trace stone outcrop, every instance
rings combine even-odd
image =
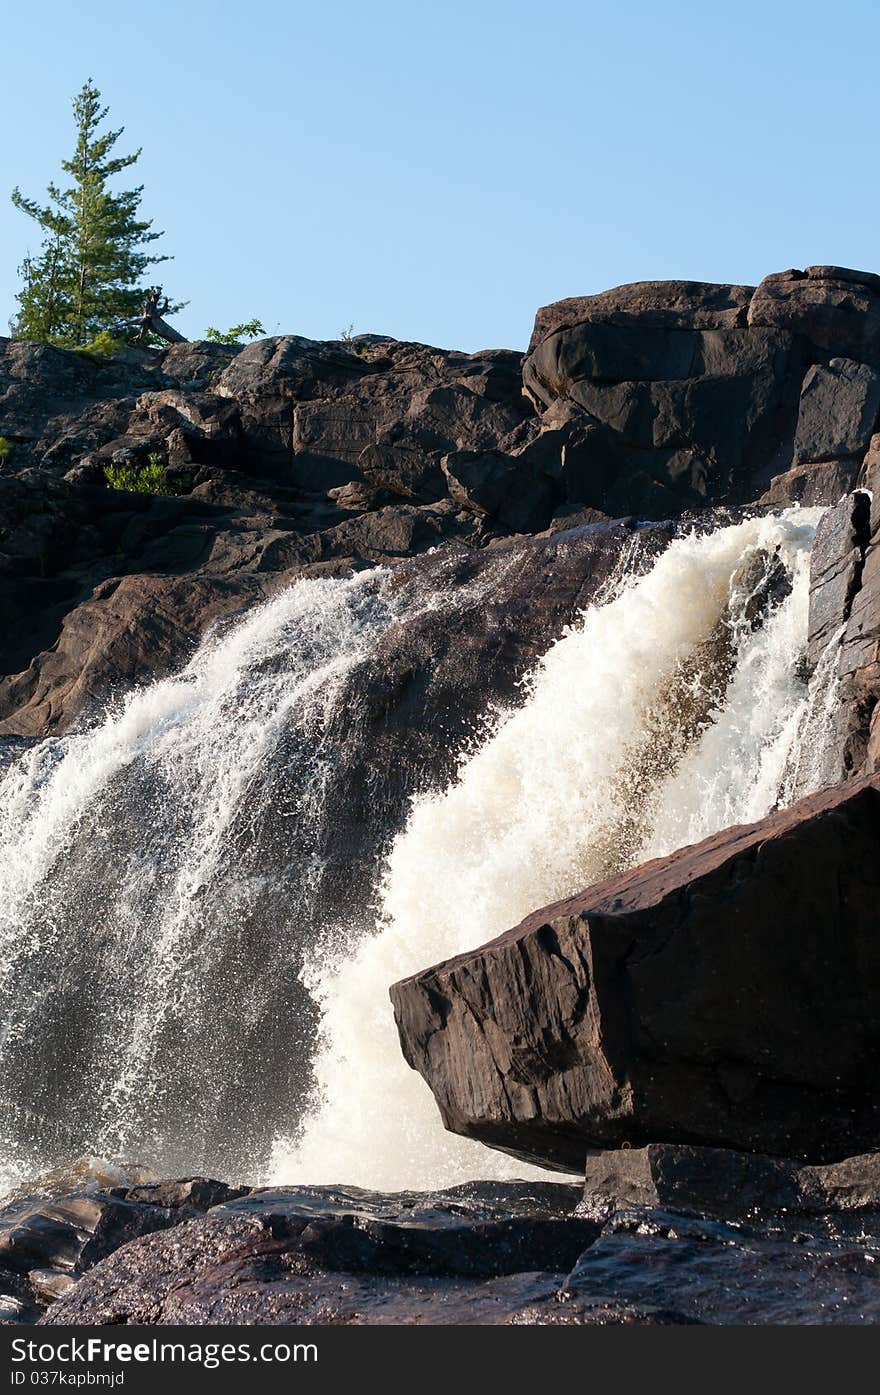
[[[182,344],[159,354],[133,350],[109,360],[0,339],[0,430],[10,453],[0,472],[0,616],[5,622],[0,660],[0,732],[30,735],[63,728],[92,701],[121,686],[168,671],[217,617],[241,609],[300,575],[337,575],[465,539],[475,546],[484,531],[485,512],[451,500],[439,462],[448,452],[494,447],[532,415],[520,392],[519,355],[498,351],[472,356],[386,341],[359,343],[355,349],[285,337],[237,351],[223,346]],[[106,466],[140,467],[150,459],[161,462],[170,499],[107,489]],[[527,520],[531,528],[552,522],[550,499],[541,514]]]
[[[391,990],[404,1056],[433,1089],[445,1126],[518,1156],[565,1170],[580,1171],[587,1149],[663,1142],[711,1145],[827,1163],[880,1145],[876,1043],[880,1029],[880,956],[876,932],[880,877],[880,787],[868,778],[811,797],[752,826],[730,829],[534,914],[498,940],[396,984]]]
[[[566,1186],[482,1183],[453,1188],[449,1192],[393,1198],[351,1188],[287,1188],[258,1192],[214,1207],[204,1219],[176,1225],[157,1246],[126,1245],[109,1264],[54,1305],[46,1319],[52,1323],[309,1323],[320,1324],[483,1321],[503,1322],[540,1297],[548,1301],[585,1248],[600,1234],[601,1221],[574,1214],[578,1189]]]
[[[841,358],[833,358],[826,369],[815,365],[808,370],[802,385],[794,450],[794,464],[819,463],[843,457],[863,458],[869,445],[880,410],[880,375],[864,364]]]
[[[593,322],[675,329],[698,329],[741,328],[747,325],[749,307],[755,288],[750,286],[716,284],[687,281],[647,281],[627,284],[595,295],[569,298],[540,308],[536,314],[529,352],[554,333],[578,324]]]

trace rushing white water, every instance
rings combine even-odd
[[[503,932],[533,909],[575,892],[608,873],[737,822],[761,818],[777,804],[823,782],[821,710],[833,681],[834,663],[822,666],[809,691],[802,672],[807,629],[809,554],[820,511],[806,509],[675,540],[647,575],[630,581],[608,605],[592,607],[577,626],[553,645],[531,678],[525,703],[492,730],[445,792],[420,799],[386,860],[378,932],[355,943],[327,944],[327,957],[306,969],[306,983],[323,1010],[316,1069],[318,1088],[301,1135],[276,1144],[272,1173],[280,1181],[346,1181],[384,1189],[435,1187],[477,1176],[523,1176],[524,1165],[443,1132],[428,1088],[402,1061],[386,992],[391,982]],[[749,623],[749,601],[781,563],[791,591],[774,603],[771,588],[762,625]]]
[[[222,1157],[217,1130],[241,1131],[238,1148],[248,1148],[247,1121],[223,1103],[224,1078],[241,1066],[234,1049],[254,1032],[275,981],[296,974],[300,932],[319,890],[321,805],[339,753],[325,736],[344,680],[394,617],[383,572],[373,572],[348,581],[304,581],[208,639],[180,675],[135,691],[94,730],[41,744],[17,760],[0,784],[0,1097],[0,1150],[8,1180],[84,1147],[107,1155],[127,1151],[181,1166]],[[288,1059],[297,1055],[297,1025],[280,1050]],[[273,1044],[260,1042],[253,1055],[267,1057]],[[269,937],[254,924],[269,922]]]
[[[646,575],[637,542],[610,589],[547,653],[524,687],[519,707],[490,719],[447,790],[421,793],[371,892],[375,857],[389,826],[401,827],[400,786],[371,769],[356,819],[372,800],[370,834],[359,843],[351,828],[361,691],[357,678],[391,627],[438,609],[482,604],[508,564],[503,554],[471,585],[424,594],[394,586],[382,570],[348,580],[304,581],[208,637],[181,674],[132,692],[91,729],[20,753],[0,776],[0,1188],[80,1153],[138,1159],[167,1173],[198,1168],[255,1179],[266,1167],[274,1180],[339,1181],[384,1188],[431,1187],[470,1177],[525,1175],[524,1165],[443,1133],[429,1091],[401,1058],[387,992],[392,981],[507,929],[526,913],[625,866],[771,808],[829,780],[822,743],[833,698],[836,651],[830,650],[808,687],[804,677],[809,554],[819,511],[803,510],[675,540]]]

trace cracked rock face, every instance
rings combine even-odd
[[[812,553],[808,651],[809,666],[816,668],[828,643],[840,642],[836,663],[837,689],[832,720],[835,727],[829,745],[834,750],[839,778],[857,777],[880,770],[880,725],[878,721],[880,690],[880,499],[876,469],[877,451],[872,451],[865,483],[874,490],[873,503],[866,489],[843,498],[821,521]]]
[[[880,1145],[876,1041],[880,1032],[880,944],[876,935],[880,885],[880,783],[870,778],[826,791],[751,826],[730,829],[534,914],[494,942],[402,981],[390,990],[404,1054],[432,1088],[446,1127],[522,1158],[571,1172],[582,1170],[587,1149],[659,1142],[713,1145],[825,1163]]]

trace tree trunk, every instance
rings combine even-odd
[[[178,343],[187,342],[186,338],[171,326],[162,318],[158,316],[152,316],[147,327],[148,331],[153,333],[171,343]]]

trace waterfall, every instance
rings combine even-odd
[[[735,823],[756,820],[822,780],[822,724],[810,718],[827,702],[835,666],[826,663],[808,686],[803,670],[808,618],[810,548],[821,511],[804,509],[675,540],[646,576],[630,578],[609,603],[592,607],[547,653],[530,679],[525,703],[490,731],[447,790],[417,800],[384,865],[378,932],[353,944],[328,943],[325,955],[305,969],[305,983],[323,1012],[314,1093],[300,1136],[276,1143],[272,1175],[286,1181],[344,1180],[382,1189],[429,1188],[474,1178],[535,1175],[515,1160],[444,1132],[425,1082],[403,1063],[387,1000],[388,984],[500,934],[536,908],[577,892],[608,874]],[[765,606],[757,626],[753,615],[763,591]]]
[[[676,539],[646,574],[643,560],[549,648],[511,711],[489,715],[448,787],[421,792],[379,869],[378,845],[351,858],[339,822],[351,796],[347,752],[360,723],[358,672],[391,629],[427,609],[464,604],[464,596],[396,587],[383,569],[345,580],[306,580],[210,634],[181,673],[130,693],[88,729],[13,753],[0,779],[0,1186],[81,1152],[135,1158],[171,1173],[201,1168],[225,1176],[399,1187],[433,1186],[476,1176],[524,1175],[523,1165],[442,1132],[429,1092],[400,1056],[388,996],[390,982],[506,930],[526,913],[618,869],[737,821],[752,819],[824,782],[822,713],[833,698],[834,662],[822,664],[808,685],[804,672],[810,548],[820,510],[795,511]]]
[[[256,1130],[275,1127],[298,1106],[314,1021],[305,992],[291,992],[322,898],[324,810],[343,755],[331,721],[348,676],[395,615],[383,571],[344,581],[304,581],[209,637],[181,674],[130,694],[93,730],[40,744],[14,762],[0,786],[0,1119],[0,1157],[12,1177],[83,1150],[156,1159],[167,1169],[252,1169],[263,1145]],[[278,1115],[266,1108],[267,1092],[276,1095]]]

